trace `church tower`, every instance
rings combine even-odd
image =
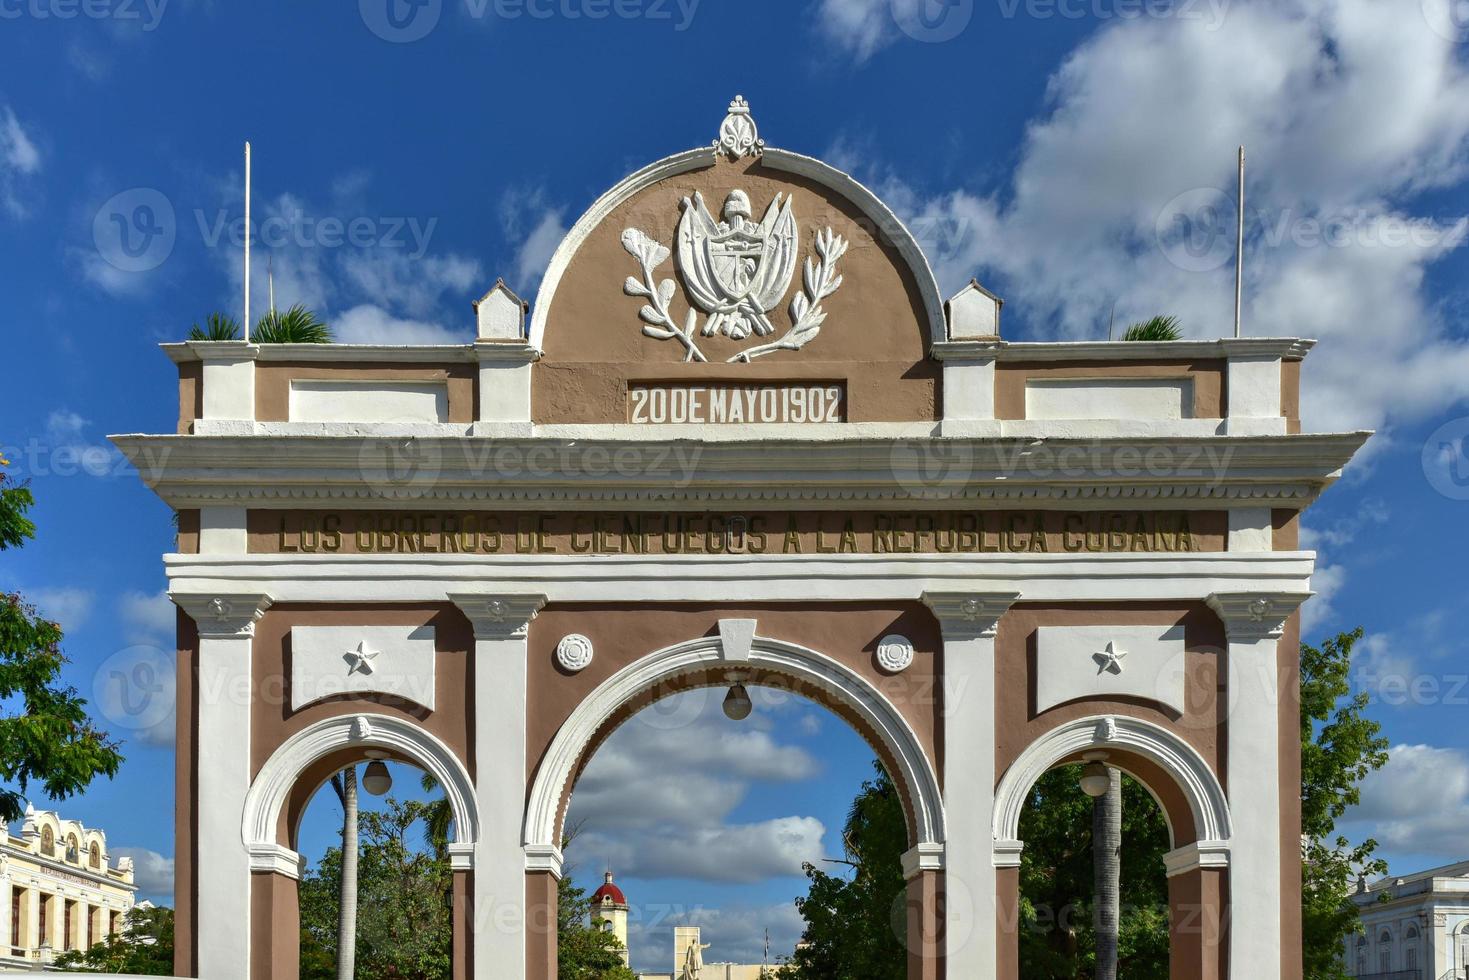
[[[623,892],[614,884],[613,874],[609,869],[604,876],[604,884],[595,891],[591,897],[590,919],[594,927],[613,934],[623,946],[621,954],[625,964],[630,962],[630,955],[628,949],[628,917],[629,907]]]

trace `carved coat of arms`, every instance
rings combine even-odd
[[[693,304],[681,325],[669,309],[678,287],[672,278],[659,279],[658,270],[674,251],[635,227],[623,231],[622,244],[640,265],[642,276],[629,276],[624,285],[626,294],[648,300],[639,312],[644,335],[661,340],[675,340],[685,348],[685,361],[706,361],[695,336],[721,336],[737,341],[771,337],[778,330],[770,317],[790,288],[799,256],[799,233],[791,199],[777,193],[757,224],[749,194],[738,188],[726,195],[716,219],[699,192],[681,202],[682,215],[676,233],[677,268]],[[829,227],[814,237],[815,258],[806,258],[802,288],[789,305],[790,328],[777,339],[743,349],[727,360],[740,363],[781,350],[798,351],[817,336],[827,316],[820,304],[843,284],[836,269],[849,244]],[[735,99],[715,150],[736,156],[759,153],[762,145],[743,99]],[[700,310],[706,315],[701,331],[697,329]]]

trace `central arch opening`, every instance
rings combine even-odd
[[[731,958],[704,948],[707,910],[678,901],[654,901],[655,909],[638,908],[643,923],[634,922],[632,903],[615,866],[613,881],[605,881],[608,861],[631,861],[632,885],[654,880],[660,890],[696,883],[699,876],[679,869],[694,867],[706,878],[759,877],[762,870],[805,894],[818,878],[798,878],[803,863],[839,882],[850,868],[851,851],[839,830],[866,780],[886,791],[897,828],[890,863],[895,894],[883,914],[910,972],[921,960],[934,961],[939,918],[934,866],[907,868],[910,853],[941,854],[944,812],[928,750],[883,691],[858,673],[814,650],[756,637],[745,656],[727,659],[725,638],[708,636],[646,656],[611,677],[585,698],[559,730],[536,773],[527,816],[527,847],[567,841],[563,870],[601,905],[608,901],[612,926],[637,945],[651,915],[658,919],[650,965],[664,964],[660,974],[677,980],[707,955]],[[786,730],[779,742],[761,728],[786,711],[829,737],[838,732],[847,747],[838,790],[826,791],[819,819],[790,807],[763,810],[747,791],[733,799],[696,764],[678,766],[680,751],[708,769],[741,767],[747,778],[767,777],[766,796],[805,791],[799,768],[816,754],[800,747],[800,733]],[[637,844],[616,826],[641,797],[667,808],[645,822],[645,839]],[[698,827],[701,805],[733,819],[735,824]],[[758,927],[761,959],[739,963],[756,980],[764,963],[764,926]],[[736,719],[747,696],[750,715],[737,723],[724,714],[732,699]],[[788,936],[806,930],[806,923],[787,912]],[[771,960],[779,959],[778,928],[772,931]],[[709,895],[722,899],[719,883],[702,882]],[[653,763],[628,764],[630,750]]]

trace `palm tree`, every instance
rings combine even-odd
[[[283,313],[272,309],[258,320],[248,340],[260,344],[305,343],[319,344],[332,343],[334,339],[331,328],[312,311],[298,303]],[[215,312],[205,317],[205,326],[193,325],[187,339],[191,341],[238,341],[242,339],[238,321],[225,313]]]
[[[1093,861],[1094,865],[1096,956],[1095,980],[1117,980],[1120,915],[1120,863],[1122,800],[1121,774],[1118,769],[1107,766],[1109,782],[1107,792],[1093,801]]]
[[[191,341],[240,341],[240,325],[234,318],[221,312],[214,312],[207,315],[203,329],[197,323],[192,326],[187,339]]]
[[[1175,316],[1157,315],[1145,321],[1132,324],[1121,338],[1125,341],[1174,341],[1182,338],[1182,330],[1178,320]]]
[[[436,857],[442,859],[447,856],[447,842],[452,829],[453,821],[452,811],[446,796],[441,794],[426,805],[424,816],[426,838]],[[422,773],[421,786],[425,793],[434,793],[440,788],[436,779],[430,773]]]
[[[357,785],[355,766],[350,766],[331,778],[332,785],[342,803],[344,811],[343,825],[337,955],[337,980],[354,980],[357,909],[358,845],[358,808]]]
[[[334,342],[330,327],[302,304],[296,304],[282,314],[273,309],[266,313],[257,323],[250,339],[259,344],[298,343],[323,344]]]

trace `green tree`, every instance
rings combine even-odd
[[[1177,317],[1160,315],[1145,321],[1131,324],[1122,337],[1123,341],[1173,341],[1181,339],[1183,333]]]
[[[904,915],[906,888],[900,861],[909,841],[901,798],[886,772],[874,761],[875,778],[864,783],[849,812],[844,828],[844,859],[849,873],[834,876],[809,864],[804,867],[809,883],[809,893],[795,902],[806,923],[801,946],[781,974],[796,980],[904,980],[908,974]]]
[[[331,328],[314,313],[303,305],[298,304],[283,312],[270,310],[257,321],[249,337],[250,342],[260,344],[299,343],[321,344],[334,342]],[[207,315],[203,328],[197,322],[191,328],[186,338],[191,341],[238,341],[242,339],[239,322],[229,314],[214,312]]]
[[[57,957],[55,964],[58,968],[74,972],[172,976],[174,972],[174,911],[166,907],[139,908],[129,911],[123,930],[106,938],[85,951],[72,950]]]
[[[571,873],[567,871],[558,884],[558,980],[634,980],[634,975],[622,960],[622,944],[612,934],[591,927],[589,919],[590,901],[585,891],[574,884]]]
[[[0,819],[7,823],[22,818],[27,788],[35,781],[50,798],[64,799],[84,790],[97,775],[115,776],[122,760],[115,743],[92,723],[76,690],[59,682],[60,671],[67,660],[61,651],[62,629],[44,618],[18,594],[0,594],[0,741],[0,779],[16,787],[0,786]],[[35,502],[29,487],[14,482],[0,468],[0,550],[18,547],[35,536],[35,527],[26,514]],[[0,457],[0,466],[10,465]]]
[[[203,329],[196,323],[191,328],[187,337],[188,341],[237,341],[241,339],[239,322],[232,317],[221,312],[214,312],[207,315]]]
[[[358,870],[358,914],[356,926],[356,976],[399,980],[439,980],[450,976],[452,948],[452,873],[448,862],[409,844],[415,828],[425,817],[426,804],[387,798],[384,809],[360,814],[361,847]],[[342,865],[342,849],[330,848],[316,868],[301,879],[301,980],[334,980],[336,974]]]
[[[1347,976],[1341,954],[1344,938],[1361,930],[1358,907],[1349,899],[1356,876],[1386,874],[1387,864],[1374,856],[1378,842],[1371,838],[1355,844],[1336,831],[1336,823],[1346,810],[1360,801],[1360,783],[1371,772],[1382,767],[1388,760],[1388,740],[1381,735],[1381,726],[1364,715],[1369,700],[1366,693],[1351,694],[1350,675],[1352,650],[1364,633],[1361,628],[1329,638],[1318,648],[1303,643],[1300,650],[1301,692],[1303,883],[1304,976],[1310,980],[1338,980]]]
[[[1094,802],[1080,789],[1081,765],[1067,765],[1046,772],[1033,787],[1020,817],[1020,838],[1025,842],[1020,872],[1021,918],[1019,934],[1021,974],[1029,980],[1068,980],[1091,976],[1096,966],[1096,938],[1092,906],[1095,887],[1093,850]],[[1169,974],[1166,875],[1161,856],[1169,849],[1167,827],[1160,809],[1144,787],[1124,774],[1121,780],[1121,839],[1119,893],[1118,975],[1139,980],[1165,980]]]

